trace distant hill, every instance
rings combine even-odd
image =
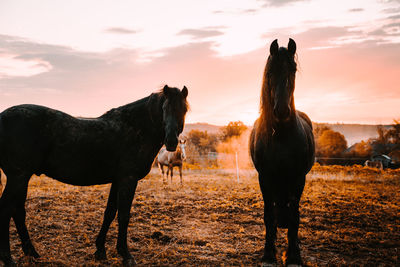
[[[324,125],[329,127],[333,130],[339,132],[344,135],[346,139],[349,147],[350,146],[362,140],[368,140],[369,138],[373,138],[377,137],[377,127],[380,125],[356,124],[342,124],[320,123],[315,123],[315,125]],[[183,134],[187,134],[189,132],[194,129],[214,134],[219,132],[222,126],[220,126],[204,123],[189,123],[185,124],[185,128]],[[386,128],[390,128],[390,125],[382,125]]]
[[[193,130],[207,131],[209,133],[215,134],[219,132],[221,128],[221,126],[214,125],[205,123],[189,123],[185,125],[183,133],[184,135]]]

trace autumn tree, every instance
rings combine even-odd
[[[317,139],[321,136],[323,132],[327,130],[331,130],[331,128],[325,125],[320,125],[316,124],[318,125],[313,125],[313,132],[315,139]]]
[[[371,157],[372,153],[371,139],[366,141],[363,140],[358,143],[354,144],[351,151],[346,155],[349,157],[360,158],[364,158],[366,159]]]
[[[400,120],[394,120],[394,124],[392,124],[390,128],[386,128],[380,125],[377,129],[378,136],[372,140],[371,144],[373,150],[373,154],[385,154],[396,157],[400,160]]]
[[[340,133],[333,130],[326,126],[321,126],[316,128],[314,132],[316,144],[316,155],[320,157],[337,157],[341,156],[347,147],[347,142],[344,136]]]
[[[247,130],[247,127],[243,122],[239,121],[232,121],[234,122],[229,122],[229,124],[228,125],[223,127],[221,131],[222,131],[221,138],[224,142],[225,141],[233,137],[238,137],[244,132]]]
[[[187,135],[188,145],[193,147],[192,148],[196,150],[197,150],[200,155],[204,155],[209,152],[214,152],[216,151],[216,147],[219,141],[217,135],[215,134],[210,134],[206,131],[195,130],[191,130]]]

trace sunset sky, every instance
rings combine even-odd
[[[378,0],[337,1],[317,0],[234,0],[218,1],[214,0],[124,1],[87,0],[83,1],[29,0],[1,0],[0,5],[0,110],[22,103],[33,103],[48,106],[77,116],[96,117],[108,110],[146,96],[166,84],[182,88],[185,84],[189,90],[190,111],[186,122],[204,122],[220,125],[239,120],[251,125],[258,116],[260,90],[263,71],[271,42],[278,38],[280,46],[287,46],[289,36],[297,42],[299,66],[296,83],[295,100],[297,108],[309,114],[312,120],[318,122],[367,123],[391,123],[394,118],[400,118],[400,0]]]

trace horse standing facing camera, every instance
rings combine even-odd
[[[261,113],[252,130],[249,143],[251,157],[259,176],[259,182],[264,202],[264,221],[266,228],[266,237],[263,260],[263,265],[271,265],[276,264],[276,249],[275,244],[277,227],[288,228],[288,247],[286,255],[286,265],[302,265],[298,238],[299,218],[299,202],[304,188],[306,175],[310,170],[314,162],[315,152],[315,147],[311,121],[306,114],[296,110],[294,103],[295,76],[297,68],[295,57],[296,49],[296,43],[290,38],[287,48],[279,47],[276,39],[270,46],[270,54],[267,61],[264,73],[261,95]]]

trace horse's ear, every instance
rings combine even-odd
[[[278,40],[276,39],[271,43],[270,48],[270,53],[272,56],[277,54],[278,52],[279,47],[278,42]]]
[[[163,94],[168,97],[168,96],[170,92],[170,87],[169,89],[168,85],[165,85],[163,88]]]
[[[288,50],[293,56],[295,54],[296,50],[296,44],[294,40],[290,38],[289,37]]]
[[[184,86],[181,92],[182,92],[183,97],[186,98],[188,95],[188,90],[186,86]]]

